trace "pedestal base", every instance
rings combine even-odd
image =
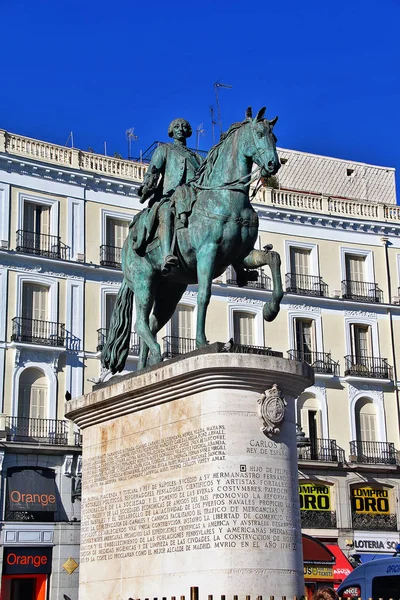
[[[192,356],[109,385],[68,403],[68,414],[83,430],[83,475],[80,600],[155,597],[187,595],[191,586],[199,586],[201,595],[301,596],[304,589],[298,487],[294,398],[313,382],[312,372],[307,365],[280,358],[226,353]],[[262,432],[263,422],[259,415],[259,398],[276,383],[287,404],[280,432],[269,437]]]

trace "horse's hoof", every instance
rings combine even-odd
[[[149,366],[153,366],[158,364],[162,362],[162,359],[161,354],[157,354],[155,355],[150,355],[149,359],[148,360],[148,364]]]

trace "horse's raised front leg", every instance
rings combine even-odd
[[[280,267],[281,263],[280,255],[276,252],[271,250],[273,245],[267,245],[264,250],[259,250],[253,249],[245,258],[240,265],[234,265],[235,269],[239,270],[242,268],[255,269],[265,265],[269,266],[271,271],[273,287],[272,292],[272,298],[271,302],[265,303],[263,309],[263,316],[265,320],[269,322],[275,319],[280,309],[280,303],[283,297],[283,291]]]
[[[197,349],[208,344],[205,333],[205,329],[206,315],[211,295],[212,281],[215,267],[215,263],[217,251],[217,244],[208,244],[201,249],[197,256],[197,270],[198,284],[197,313],[196,342]]]

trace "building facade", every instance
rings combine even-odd
[[[339,556],[360,555],[355,560],[366,560],[371,553],[391,553],[400,540],[399,485],[400,413],[398,385],[400,326],[400,209],[396,204],[394,170],[281,149],[282,166],[272,187],[263,187],[253,203],[260,217],[258,247],[271,243],[281,256],[285,294],[280,313],[274,323],[263,323],[262,306],[271,296],[271,281],[267,269],[260,270],[258,280],[239,289],[233,269],[214,282],[207,326],[209,342],[233,339],[244,347],[271,348],[289,359],[308,362],[315,368],[315,384],[297,399],[297,421],[308,441],[299,445],[298,456],[303,532],[327,544]],[[2,482],[2,586],[5,598],[44,598],[47,589],[51,600],[65,593],[73,600],[78,598],[81,459],[79,431],[64,419],[64,400],[88,392],[101,373],[100,357],[121,279],[121,250],[131,218],[141,208],[137,193],[147,165],[99,155],[35,140],[0,130],[0,419]],[[196,286],[186,291],[172,320],[158,335],[166,358],[195,349]],[[133,330],[126,371],[135,371],[138,353],[138,338]],[[310,585],[319,579],[313,572]],[[336,572],[338,582],[345,574]]]

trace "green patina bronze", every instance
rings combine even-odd
[[[102,354],[103,366],[115,373],[123,370],[129,352],[133,299],[136,304],[136,330],[140,340],[139,369],[162,361],[160,346],[156,340],[156,334],[170,319],[188,285],[198,283],[196,343],[198,347],[206,345],[205,325],[207,308],[210,300],[212,280],[221,275],[230,264],[236,269],[238,285],[245,285],[249,279],[253,279],[251,270],[267,264],[271,270],[273,286],[272,300],[264,304],[263,313],[265,321],[272,321],[278,314],[283,293],[280,270],[280,256],[268,246],[263,250],[253,249],[258,235],[258,217],[250,202],[249,192],[252,181],[274,175],[280,166],[273,129],[277,119],[270,121],[264,118],[265,107],[253,118],[249,109],[243,122],[235,123],[221,137],[221,141],[211,149],[203,164],[198,156],[186,147],[186,139],[191,133],[191,125],[182,119],[177,119],[170,124],[169,133],[175,143],[160,146],[155,152],[139,192],[142,202],[148,200],[148,206],[134,218],[122,251],[122,266],[124,277],[112,316],[108,336]]]

